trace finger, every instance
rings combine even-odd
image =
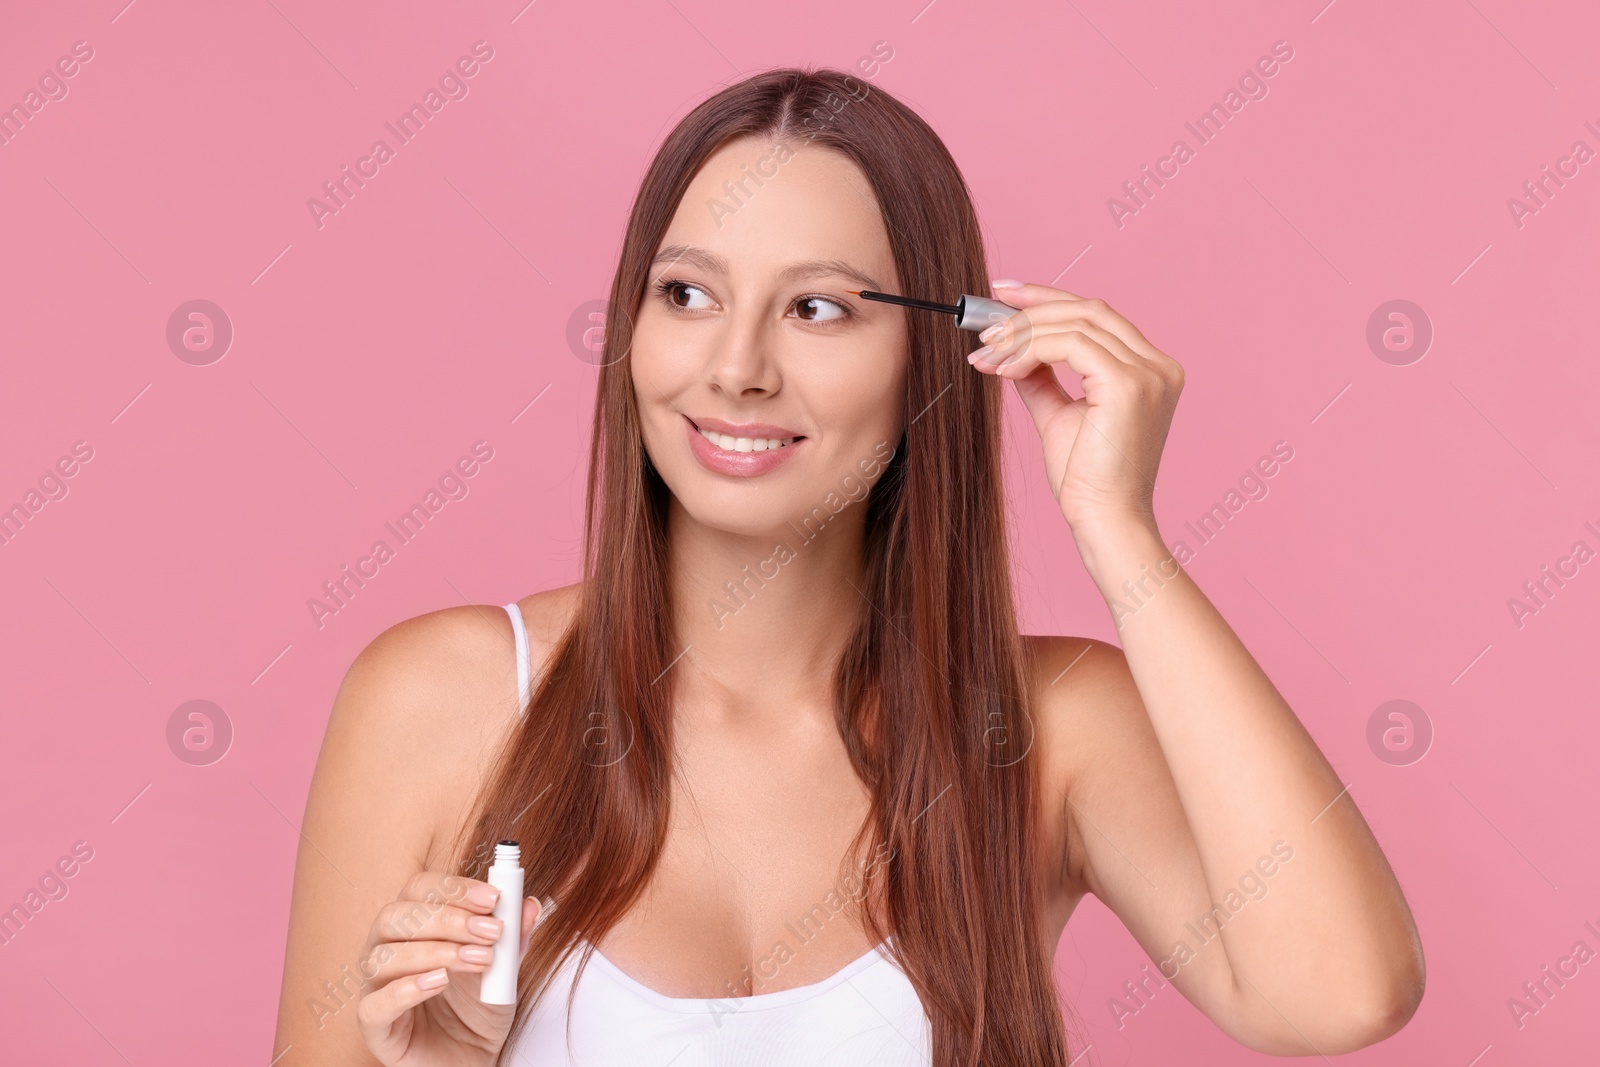
[[[1116,311],[1104,299],[1080,297],[1048,286],[1026,285],[1019,288],[996,290],[996,294],[1004,302],[1023,309],[1039,308],[1032,313],[1038,321],[1062,321],[1068,318],[1085,318],[1099,327],[1120,337],[1133,352],[1169,370],[1177,363],[1151,343],[1133,323]]]
[[[1083,378],[1083,391],[1087,394],[1097,381],[1119,386],[1136,380],[1140,370],[1113,355],[1104,347],[1083,333],[1076,330],[1050,334],[1035,340],[1026,352],[997,367],[987,365],[983,359],[973,364],[975,370],[1015,380],[1025,378],[1040,366],[1061,364]]]
[[[476,944],[492,944],[498,936],[503,924],[492,916],[479,913],[455,906],[414,901],[396,901],[382,907],[372,927],[369,939],[374,947],[383,943],[424,940],[440,940]]]
[[[494,947],[485,945],[467,945],[446,941],[411,941],[390,943],[379,946],[367,959],[362,974],[373,973],[369,983],[375,988],[412,976],[430,972],[441,968],[461,974],[485,971],[493,959]]]
[[[446,872],[434,871],[420,871],[410,877],[397,896],[396,900],[411,901],[435,904],[450,904],[484,913],[492,911],[500,890],[486,882]]]
[[[1027,308],[1039,303],[1051,300],[1081,300],[1080,296],[1067,291],[1036,283],[1026,283],[1019,286],[992,286],[993,297],[1018,308]]]
[[[1063,321],[1044,322],[1007,320],[988,342],[989,352],[981,358],[991,366],[1005,365],[1013,358],[1026,353],[1039,338],[1055,334],[1077,331],[1090,336],[1123,362],[1145,368],[1150,364],[1128,347],[1120,337],[1082,318],[1073,318]],[[1030,312],[1022,312],[1018,317],[1027,316]],[[1031,372],[1031,367],[1020,374]]]
[[[413,1008],[443,991],[449,984],[448,972],[442,968],[392,982],[360,998],[357,1007],[357,1021],[368,1047],[378,1052],[402,1039],[409,1030],[407,1015]]]

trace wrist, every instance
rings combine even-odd
[[[1121,597],[1124,580],[1135,579],[1150,570],[1157,570],[1166,578],[1175,577],[1180,567],[1162,539],[1153,517],[1142,517],[1130,514],[1106,517],[1073,525],[1072,531],[1085,567],[1104,595]]]
[[[1085,551],[1104,552],[1125,544],[1152,541],[1159,544],[1161,540],[1153,514],[1131,511],[1100,512],[1090,516],[1079,516],[1069,521],[1069,526],[1080,549]]]

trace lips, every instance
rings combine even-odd
[[[699,429],[735,438],[758,439],[790,439],[804,436],[797,431],[779,425],[757,422],[735,423],[708,416],[687,416]]]
[[[690,449],[698,462],[711,472],[737,477],[751,477],[767,473],[789,460],[808,439],[788,428],[767,423],[732,423],[711,417],[692,418],[685,415],[684,424]]]

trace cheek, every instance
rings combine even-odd
[[[692,352],[649,331],[640,331],[635,337],[628,357],[630,377],[633,383],[638,406],[648,427],[661,421],[667,407],[695,384],[699,365]]]
[[[670,423],[674,417],[670,407],[672,399],[681,389],[682,376],[658,348],[635,344],[629,354],[630,373],[635,403],[640,419],[640,428],[646,450],[658,466],[663,456],[662,450],[669,444],[668,433],[677,428]]]
[[[628,357],[631,375],[643,395],[653,395],[652,390],[661,393],[678,373],[674,368],[678,362],[670,346],[656,329],[652,329],[646,322],[641,322],[636,329],[632,338]]]
[[[813,411],[825,413],[824,418],[836,428],[859,430],[850,436],[873,436],[875,440],[891,434],[899,423],[904,391],[904,366],[885,367],[880,358],[877,366],[865,359],[812,382],[808,395]]]

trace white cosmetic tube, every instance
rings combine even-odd
[[[504,839],[496,844],[494,860],[487,874],[487,882],[501,891],[492,913],[502,924],[502,931],[493,948],[494,956],[481,981],[480,1002],[488,1004],[513,1005],[517,999],[517,984],[521,959],[521,918],[524,882],[524,872],[520,864],[520,848],[518,842]]]

